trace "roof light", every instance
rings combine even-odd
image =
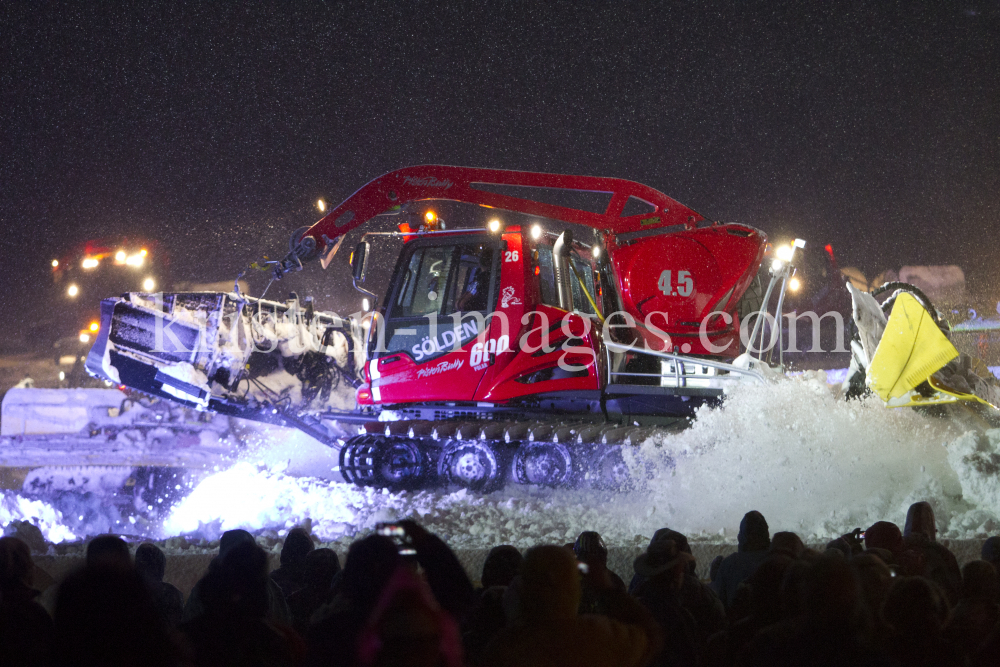
[[[537,240],[541,238],[542,234],[542,229],[540,225],[536,224],[531,227],[530,233],[533,240]]]
[[[435,212],[431,210],[429,210],[425,213],[424,218],[426,223],[431,224],[437,220],[437,216]]]
[[[53,259],[51,263],[51,265],[53,268],[57,268],[59,266],[59,262],[57,259]]]
[[[92,269],[98,267],[99,263],[98,259],[90,257],[86,257],[82,262],[82,269]]]
[[[154,289],[156,285],[154,279],[151,277],[147,277],[142,284],[144,290],[150,292]]]
[[[491,232],[495,233],[499,231],[501,227],[501,223],[499,219],[493,219],[488,222],[488,227]]]
[[[99,331],[100,325],[98,321],[92,321],[89,325],[88,330],[93,333],[95,333]]]
[[[76,284],[72,284],[68,286],[67,292],[68,296],[72,298],[77,296],[79,292],[79,288]]]

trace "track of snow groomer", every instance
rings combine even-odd
[[[539,543],[569,543],[582,530],[598,530],[610,546],[643,546],[655,530],[668,525],[699,542],[734,543],[740,519],[749,508],[763,512],[773,530],[791,530],[813,544],[883,519],[902,524],[909,503],[928,499],[936,510],[941,538],[982,538],[1000,530],[1000,487],[996,482],[1000,448],[1000,431],[966,432],[955,422],[906,410],[888,410],[875,398],[846,403],[822,372],[810,372],[765,388],[737,388],[720,408],[702,410],[686,432],[655,434],[627,455],[634,474],[647,478],[641,491],[609,492],[512,486],[487,495],[445,490],[395,493],[336,482],[334,452],[299,432],[257,425],[243,434],[246,446],[235,462],[207,476],[160,518],[131,529],[139,537],[162,540],[184,535],[184,542],[217,539],[222,531],[239,528],[278,538],[291,526],[307,522],[318,539],[342,548],[379,522],[413,517],[459,549],[485,549],[504,542],[524,548]],[[82,540],[88,532],[114,529],[92,518],[101,511],[101,498],[76,499],[72,506],[5,493],[0,504],[0,523],[26,519],[39,526],[49,541]]]

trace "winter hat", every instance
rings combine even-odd
[[[983,544],[981,551],[981,559],[997,566],[1000,562],[1000,536],[994,536],[987,539]]]
[[[280,561],[281,565],[291,565],[303,563],[306,556],[314,549],[314,545],[306,529],[297,527],[290,530],[285,539],[280,556]]]
[[[743,517],[737,538],[739,551],[760,551],[767,550],[770,545],[769,527],[763,515],[758,511],[750,511]]]
[[[672,540],[660,540],[651,543],[646,552],[637,557],[634,562],[634,570],[637,575],[647,577],[652,577],[667,571],[679,565],[686,566],[690,562],[694,560],[692,555],[679,549],[677,543]]]
[[[219,557],[223,556],[234,547],[240,544],[249,542],[255,544],[255,540],[252,534],[245,530],[238,529],[225,531],[220,538],[219,553]]]
[[[865,531],[864,541],[866,549],[884,549],[896,554],[902,552],[905,548],[902,535],[897,525],[893,523],[885,521],[879,521],[874,524]]]
[[[489,588],[493,586],[508,586],[512,580],[519,572],[523,561],[523,557],[517,548],[511,545],[501,545],[492,548],[484,561],[481,578],[482,588]]]
[[[163,551],[151,543],[143,543],[137,549],[135,555],[135,564],[136,570],[154,581],[162,581],[165,574],[166,562],[166,557]]]
[[[578,537],[573,546],[573,550],[578,559],[583,560],[596,557],[600,560],[606,560],[608,552],[607,548],[600,534],[594,531],[584,531]]]
[[[918,533],[923,533],[933,543],[936,539],[936,526],[934,513],[930,504],[924,500],[913,504],[909,507],[903,531],[904,537],[908,537],[913,534]]]
[[[546,618],[552,619],[576,617],[581,595],[580,575],[577,563],[572,553],[559,546],[547,545],[532,548],[526,553],[522,566],[520,577],[520,607],[524,617],[529,619]]]

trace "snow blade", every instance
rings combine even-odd
[[[913,389],[925,381],[935,372],[960,355],[958,351],[941,331],[925,308],[911,294],[903,292],[897,297],[884,332],[872,358],[867,377],[869,387],[887,403],[905,396]]]

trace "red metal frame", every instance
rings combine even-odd
[[[615,234],[656,229],[673,225],[682,225],[693,230],[705,217],[651,187],[623,179],[433,165],[421,165],[392,171],[369,182],[304,233],[314,237],[321,249],[325,244],[322,236],[334,240],[395,206],[423,199],[448,199],[545,217],[569,223],[583,225]],[[491,184],[611,193],[610,203],[603,214],[594,213],[476,189],[473,184]],[[628,217],[620,217],[630,196],[636,197],[654,206],[654,211]],[[658,222],[649,222],[654,218],[659,218]]]

